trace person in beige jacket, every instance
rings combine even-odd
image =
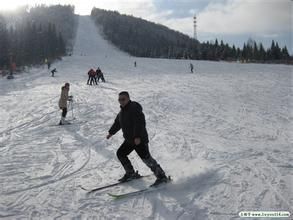
[[[65,84],[66,85],[62,86],[61,91],[61,95],[59,101],[59,107],[62,111],[61,119],[59,123],[59,125],[63,125],[69,123],[65,121],[65,120],[67,113],[67,106],[68,96],[70,85],[69,83],[65,83]]]

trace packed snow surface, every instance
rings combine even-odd
[[[210,219],[238,219],[241,211],[292,211],[293,204],[292,187],[293,166],[292,145],[292,66],[158,59],[136,58],[120,51],[104,39],[90,18],[80,17],[73,54],[51,65],[58,71],[53,78],[46,66],[32,69],[16,76],[14,80],[0,79],[0,218],[7,219],[187,219],[201,220]],[[118,92],[128,90],[132,100],[137,101],[143,106],[150,138],[150,152],[174,181],[158,191],[114,201],[107,193],[123,193],[145,188],[155,180],[154,176],[139,180],[106,190],[88,194],[78,186],[93,188],[116,182],[124,173],[115,153],[123,140],[121,131],[108,141],[105,137],[119,109]],[[57,126],[61,112],[57,107],[62,85],[66,82],[71,83],[70,94],[74,96],[73,109],[69,109],[67,118],[72,121],[72,125],[64,126]],[[101,67],[107,83],[100,83],[96,86],[86,85],[88,69]],[[130,156],[134,166],[142,175],[152,174],[149,169],[134,152]],[[195,73],[190,73],[189,65],[192,61],[195,67]],[[133,67],[136,60],[138,67]]]

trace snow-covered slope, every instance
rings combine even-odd
[[[283,65],[264,65],[192,61],[197,73],[189,74],[188,66],[191,61],[177,60],[134,58],[120,51],[103,39],[89,17],[80,17],[79,26],[73,55],[53,65],[58,71],[53,79],[46,68],[33,69],[28,73],[17,75],[15,80],[0,79],[0,216],[4,219],[181,219],[237,219],[240,211],[251,210],[274,211],[292,211],[293,198],[292,193],[293,158],[292,151],[292,67]],[[132,99],[141,103],[145,112],[150,140],[150,151],[174,181],[163,190],[117,201],[113,201],[106,193],[122,193],[146,187],[154,181],[152,177],[107,190],[87,195],[78,185],[90,188],[114,182],[124,173],[116,157],[116,151],[123,140],[120,132],[110,140],[105,139],[107,132],[119,110],[117,95],[121,90],[129,90]],[[61,117],[57,106],[61,87],[65,82],[71,82],[71,93],[74,97],[73,112],[69,110],[68,119],[75,117],[74,124],[69,126],[55,126]],[[88,69],[99,66],[103,71],[107,82],[94,86],[86,85]],[[130,156],[134,166],[142,174],[152,173],[140,160],[134,152]],[[135,69],[134,60],[138,65]]]

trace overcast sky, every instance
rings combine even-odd
[[[43,3],[48,4],[75,4],[75,13],[84,15],[89,14],[93,6],[100,8],[119,11],[121,13],[132,15],[165,25],[171,28],[182,32],[193,37],[193,15],[196,14],[197,18],[197,34],[200,41],[214,40],[215,38],[242,47],[243,43],[250,37],[259,42],[263,42],[265,46],[269,45],[273,39],[279,42],[280,46],[286,46],[292,54],[292,44],[293,38],[292,34],[293,16],[293,0],[30,0],[14,0],[0,1],[0,9],[4,9],[14,7],[21,4],[29,4],[31,5]]]

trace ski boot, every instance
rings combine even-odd
[[[59,123],[59,125],[67,125],[71,123],[67,121],[66,122],[65,117],[61,117],[61,119]]]
[[[125,182],[135,179],[141,178],[141,176],[138,172],[138,171],[134,172],[129,173],[131,172],[124,173],[126,174],[121,178],[117,181],[121,182]]]
[[[156,187],[160,185],[160,184],[167,183],[171,181],[171,177],[169,175],[168,177],[165,175],[157,177],[156,181],[151,185],[149,186],[152,187]]]

